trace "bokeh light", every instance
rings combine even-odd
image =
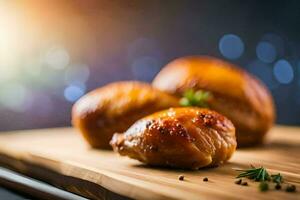
[[[236,35],[232,34],[226,34],[220,39],[219,44],[219,50],[223,56],[229,59],[236,59],[240,57],[241,57],[244,52],[244,44],[240,37]]]
[[[20,112],[24,111],[27,107],[29,105],[26,105],[26,99],[30,97],[28,90],[22,85],[17,83],[13,83],[13,84],[6,85],[1,87],[0,94],[0,102],[3,107],[4,105],[4,107],[14,111]]]
[[[274,75],[278,82],[284,84],[288,84],[292,82],[294,77],[294,73],[293,69],[291,65],[287,60],[283,59],[279,60],[274,64],[274,66],[273,71]]]
[[[50,67],[54,69],[63,69],[69,64],[70,58],[69,54],[68,53],[64,48],[57,46],[58,47],[53,47],[49,49],[45,56],[45,63]]]
[[[271,44],[275,47],[277,55],[277,56],[281,57],[279,56],[284,56],[285,51],[285,47],[283,38],[278,35],[279,34],[273,33],[267,33],[262,36],[261,41],[267,42]]]
[[[262,61],[267,63],[271,63],[275,61],[277,53],[275,48],[273,44],[270,43],[265,41],[260,41],[262,42],[259,42],[256,48],[256,54],[258,58]]]
[[[66,87],[64,91],[64,96],[66,100],[70,102],[74,102],[78,99],[83,95],[85,91],[81,88],[79,86],[73,85],[69,85],[71,86]]]
[[[139,80],[148,81],[152,81],[154,77],[159,71],[162,64],[158,59],[153,57],[148,56],[145,56],[138,58],[135,60],[133,62],[131,66],[132,71],[135,79]]]
[[[90,71],[88,66],[84,64],[73,64],[68,67],[65,73],[65,82],[66,84],[81,83],[85,83],[88,79],[90,75]]]
[[[268,88],[272,90],[276,89],[279,85],[279,83],[274,79],[272,71],[272,65],[269,64],[261,61],[262,60],[256,59],[248,64],[247,67],[248,71],[255,75],[256,76],[265,83]]]

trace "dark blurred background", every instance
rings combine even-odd
[[[134,79],[150,82],[160,69],[171,60],[181,56],[200,54],[215,56],[238,64],[261,79],[273,93],[277,108],[277,123],[300,125],[300,0],[280,1],[211,0],[191,1],[142,1],[108,0],[104,1],[52,0],[35,1],[31,0],[0,0],[0,131],[70,125],[70,110],[73,102],[88,91],[113,81]]]

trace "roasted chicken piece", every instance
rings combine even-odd
[[[112,136],[116,132],[122,132],[126,130],[137,120],[147,115],[157,111],[172,107],[178,106],[178,99],[175,97],[153,88],[149,84],[131,81],[129,82],[120,82],[109,84],[101,88],[95,90],[87,94],[78,100],[73,107],[72,112],[72,122],[75,127],[78,128],[84,137],[92,147],[107,149],[111,148],[109,142]]]
[[[114,150],[123,156],[127,156],[153,166],[165,166],[177,168],[196,169],[209,166],[216,166],[228,160],[232,155],[236,148],[235,128],[230,120],[218,113],[207,109],[189,107],[184,108],[173,108],[155,113],[139,120],[134,124],[123,134],[116,133],[110,142]]]
[[[212,96],[207,103],[208,107],[226,116],[232,121],[236,128],[236,133],[238,146],[249,146],[262,143],[264,136],[273,124],[275,116],[273,102],[271,95],[263,83],[256,78],[245,71],[229,63],[222,60],[210,57],[200,56],[192,56],[177,59],[166,65],[153,81],[153,86],[161,90],[181,97],[187,89],[199,90],[199,89],[211,92]]]

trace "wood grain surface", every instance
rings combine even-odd
[[[93,199],[121,199],[125,198],[142,199],[187,199],[191,200],[196,199],[300,199],[300,128],[277,126],[272,129],[264,146],[237,150],[232,159],[225,165],[215,168],[210,168],[194,171],[175,170],[162,168],[150,168],[136,161],[125,157],[121,157],[111,151],[95,150],[88,147],[79,134],[73,128],[62,128],[9,132],[0,134],[0,165],[10,168],[27,175],[44,181],[68,191]],[[295,194],[274,190],[272,185],[270,191],[262,193],[258,189],[258,183],[249,181],[249,186],[242,186],[234,184],[237,173],[233,168],[248,168],[250,164],[257,166],[264,166],[272,172],[281,172],[288,182],[296,185],[298,190]],[[185,181],[178,181],[179,174],[185,175]],[[208,177],[209,182],[202,182],[203,177]]]

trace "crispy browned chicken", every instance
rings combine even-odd
[[[235,151],[236,147],[235,129],[230,120],[218,113],[210,110],[198,108],[186,107],[188,108],[173,108],[156,113],[139,120],[134,124],[123,134],[115,134],[111,141],[112,148],[123,156],[127,156],[153,166],[165,166],[178,168],[197,169],[208,166],[215,166],[221,164],[229,159]]]
[[[148,84],[139,82],[130,81],[126,82],[120,82],[109,84],[101,88],[95,90],[87,94],[77,101],[73,107],[72,112],[72,122],[74,126],[80,130],[84,137],[92,147],[108,149],[111,148],[109,142],[112,136],[116,132],[123,132],[129,128],[135,121],[147,115],[157,111],[172,107],[178,106],[178,98],[153,88]]]
[[[166,65],[153,81],[153,86],[161,90],[181,97],[185,91],[189,89],[197,90],[200,89],[211,92],[212,96],[207,103],[210,108],[226,116],[232,121],[236,128],[238,146],[249,146],[262,143],[264,136],[273,124],[275,115],[272,97],[263,83],[256,78],[245,71],[229,63],[216,58],[201,56],[191,56],[177,59]]]

